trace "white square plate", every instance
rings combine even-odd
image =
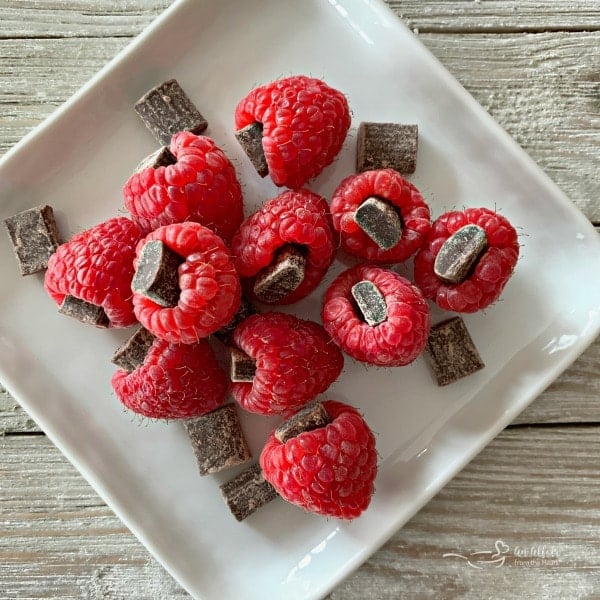
[[[264,83],[283,75],[302,73],[318,76],[347,94],[354,115],[353,130],[361,120],[415,122],[420,126],[419,168],[412,179],[425,195],[435,217],[453,207],[482,205],[497,208],[523,232],[522,258],[499,303],[482,313],[464,318],[487,366],[483,371],[445,388],[438,388],[422,358],[402,369],[371,369],[348,360],[343,374],[327,395],[357,405],[377,435],[381,463],[372,505],[362,517],[349,524],[306,514],[278,499],[239,525],[221,500],[218,485],[236,473],[201,478],[181,424],[140,423],[122,410],[110,387],[111,355],[127,333],[87,328],[60,315],[42,289],[42,275],[20,278],[7,235],[0,235],[0,379],[129,527],[188,591],[198,598],[312,598],[322,596],[381,545],[581,353],[597,334],[600,324],[600,243],[593,227],[379,0],[256,0],[238,1],[180,0],[43,125],[6,154],[0,165],[0,219],[43,202],[54,206],[64,235],[72,234],[123,211],[121,187],[139,160],[156,147],[131,106],[151,86],[175,76],[208,119],[209,133],[233,159],[244,187],[247,213],[278,191],[268,180],[258,179],[233,137],[234,105],[257,83]],[[336,184],[353,170],[355,136],[350,135],[339,159],[309,186],[329,199]],[[256,455],[274,420],[245,415],[244,424]],[[323,289],[289,310],[317,319]],[[344,266],[339,260],[327,281]]]

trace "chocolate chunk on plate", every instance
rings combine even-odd
[[[44,204],[24,211],[5,219],[4,223],[12,242],[15,254],[19,265],[20,271],[23,276],[38,272],[47,268],[49,259],[61,243],[60,237],[55,220],[52,207]]]
[[[140,367],[143,363],[147,354],[155,339],[152,333],[143,327],[139,327],[132,335],[129,339],[124,342],[114,353],[111,362],[130,373]]]
[[[109,327],[110,322],[103,308],[102,307],[67,294],[59,308],[59,313],[76,319],[83,323],[93,325],[100,328],[105,328]]]
[[[184,262],[184,258],[174,252],[159,240],[150,240],[143,246],[132,282],[132,290],[149,298],[162,307],[171,307],[177,305],[180,293],[178,266]]]
[[[283,443],[303,432],[313,430],[325,426],[331,422],[331,418],[321,402],[312,402],[280,425],[275,429],[274,436],[282,443]]]
[[[236,408],[234,404],[227,404],[201,417],[185,420],[184,424],[190,439],[197,461],[200,474],[204,475],[218,472],[243,463],[251,459],[251,454],[244,435]]]
[[[258,464],[253,464],[232,480],[220,486],[221,493],[230,510],[238,522],[241,521],[272,500],[277,497],[277,493],[271,484],[265,480],[261,469]]]
[[[238,142],[250,160],[257,172],[261,177],[265,177],[269,172],[267,163],[262,144],[263,130],[263,126],[260,122],[255,122],[234,133]]]
[[[433,371],[439,386],[447,385],[476,372],[485,366],[471,337],[462,318],[454,317],[431,327],[430,333],[424,354]]]
[[[208,123],[175,79],[171,79],[151,89],[135,103],[134,108],[145,124],[161,145],[169,146],[172,135],[180,131],[189,131],[195,134],[199,134],[207,128]]]
[[[416,168],[418,144],[418,126],[413,124],[363,122],[359,125],[357,139],[357,154],[356,169],[359,173],[364,171],[387,168],[391,168],[403,174],[413,174]]]

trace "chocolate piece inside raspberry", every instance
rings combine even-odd
[[[471,374],[481,369],[485,366],[469,333],[464,322],[461,317],[454,317],[432,327],[427,342],[425,355],[437,380],[439,386],[445,386]]]
[[[134,172],[137,173],[142,171],[147,168],[151,168],[155,169],[159,167],[175,164],[177,161],[176,157],[172,154],[168,147],[163,146],[143,159],[136,168]]]
[[[201,475],[215,473],[230,467],[241,464],[250,460],[251,454],[241,427],[237,411],[234,404],[228,404],[200,417],[184,421],[184,425],[191,441]]]
[[[249,467],[232,480],[220,486],[220,491],[230,510],[238,522],[241,521],[278,496],[273,486],[265,480],[260,465],[254,464]]]
[[[70,295],[66,295],[62,303],[59,308],[58,312],[76,319],[83,323],[90,324],[102,328],[107,328],[110,323],[107,315],[102,307],[80,299]]]
[[[387,168],[392,168],[400,173],[407,174],[413,173],[416,168],[418,141],[418,125],[412,124],[384,123],[364,122],[359,125],[357,137],[357,156],[356,169],[358,173],[369,170]]]
[[[51,255],[56,251],[61,242],[54,216],[52,207],[45,205],[32,208],[7,218],[4,222],[14,247],[14,251],[20,268],[21,276],[29,275],[46,269]]]
[[[147,127],[162,145],[169,145],[172,136],[176,133],[182,131],[189,131],[195,134],[199,134],[207,128],[208,123],[175,79],[171,79],[151,89],[134,105],[134,109],[144,122]]]
[[[130,373],[142,365],[149,349],[156,338],[147,330],[143,327],[139,327],[128,340],[127,340],[114,352],[111,362]]]
[[[240,145],[250,160],[257,172],[261,177],[265,177],[269,171],[262,143],[263,133],[263,125],[259,122],[254,122],[235,132],[235,136]]]
[[[313,402],[298,412],[289,419],[277,427],[274,432],[274,437],[283,443],[303,432],[310,431],[326,426],[332,420],[321,402]]]
[[[365,233],[383,250],[388,250],[396,245],[399,241],[402,235],[402,224],[401,217],[391,203],[376,197],[369,197],[357,208],[354,214],[354,220]]]
[[[434,264],[434,272],[444,283],[459,283],[467,278],[469,274],[488,245],[486,232],[481,226],[470,224],[459,229],[444,242],[437,255]]]
[[[235,348],[231,348],[230,353],[230,379],[234,382],[252,382],[256,372],[256,363],[254,359],[241,350]]]
[[[132,282],[132,290],[149,298],[162,307],[171,307],[177,305],[180,294],[178,266],[184,262],[184,258],[174,252],[159,240],[150,240],[143,246]]]
[[[387,319],[387,305],[384,297],[380,290],[373,282],[366,280],[362,280],[351,287],[351,293],[364,320],[368,325],[373,326],[377,325],[383,322]]]
[[[306,264],[306,256],[302,249],[293,245],[286,245],[278,250],[272,263],[258,274],[254,281],[253,292],[259,300],[269,303],[277,302],[283,299],[297,289],[304,280]]]

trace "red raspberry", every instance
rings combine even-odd
[[[138,243],[135,265],[146,242],[159,239],[170,249],[186,260],[179,267],[179,285],[181,292],[176,306],[164,308],[149,298],[134,292],[133,299],[135,314],[142,325],[157,337],[173,343],[194,343],[216,331],[231,320],[240,306],[241,286],[226,245],[215,233],[198,223],[188,222],[160,227]]]
[[[426,298],[433,299],[442,309],[464,313],[472,313],[487,307],[499,297],[514,269],[519,255],[519,246],[516,231],[506,218],[486,208],[470,208],[463,211],[451,211],[440,216],[433,224],[425,244],[415,258],[414,271],[415,282]],[[435,259],[444,242],[457,230],[468,224],[474,224],[483,228],[486,232],[488,247],[479,258],[473,271],[464,281],[456,284],[444,283],[434,272]]]
[[[347,177],[339,185],[332,196],[331,207],[334,228],[341,233],[342,248],[349,253],[375,263],[398,263],[406,260],[421,247],[430,228],[430,211],[418,189],[393,169],[382,169],[365,172]],[[398,210],[402,223],[402,234],[398,243],[388,250],[381,249],[359,226],[354,219],[355,210],[369,197],[376,197],[392,204]]]
[[[291,304],[306,296],[316,288],[334,260],[336,248],[336,237],[331,226],[328,203],[322,197],[307,190],[285,191],[268,201],[242,224],[232,241],[232,252],[235,257],[235,265],[241,278],[247,280],[245,284],[248,295],[254,297],[252,290],[255,276],[272,262],[278,249],[288,244],[305,247],[307,252],[304,280],[296,289],[277,303],[282,304]]]
[[[59,307],[67,294],[103,308],[112,327],[126,327],[132,325],[136,320],[133,310],[132,295],[130,287],[134,272],[133,262],[136,245],[142,236],[142,232],[136,224],[124,217],[117,217],[108,220],[76,235],[60,246],[50,258],[45,276],[44,287]]]
[[[301,187],[310,179],[317,175],[332,162],[341,149],[351,122],[350,112],[346,98],[342,93],[328,86],[321,80],[304,76],[292,76],[253,89],[235,108],[235,126],[238,131],[255,122],[261,123],[263,127],[262,145],[271,178],[276,185],[294,189]]]
[[[187,221],[196,221],[213,230],[228,243],[243,219],[243,202],[241,189],[232,163],[212,139],[185,131],[173,135],[169,149],[177,159],[176,164],[155,168],[147,168],[132,175],[126,183],[123,190],[126,207],[139,225],[147,233],[160,226]]]
[[[236,329],[233,336],[234,344],[256,361],[256,372],[252,383],[231,383],[231,393],[241,406],[248,411],[263,414],[279,414],[297,410],[325,390],[337,379],[343,367],[343,355],[319,324],[287,314],[271,312],[253,315],[244,320]]]
[[[112,378],[112,385],[120,401],[128,408],[136,413],[150,418],[163,419],[174,419],[196,417],[214,410],[225,401],[228,384],[227,376],[218,364],[212,348],[205,339],[193,344],[171,344],[163,340],[155,339],[142,365],[130,373],[122,369],[115,372]]]
[[[415,360],[423,350],[428,338],[430,323],[429,307],[419,290],[406,279],[394,272],[377,266],[361,264],[342,272],[333,282],[326,291],[322,311],[322,318],[325,329],[345,352],[357,360],[378,366],[404,366]],[[362,317],[351,294],[352,286],[361,281],[370,281],[376,286],[384,297],[387,308],[387,319],[375,326],[369,325]]]
[[[265,478],[285,500],[306,510],[327,516],[350,520],[359,516],[369,505],[374,489],[374,482],[377,471],[377,458],[374,435],[356,409],[338,401],[329,400],[322,403],[333,422],[323,427],[301,433],[281,444],[271,432],[261,453],[259,461]]]

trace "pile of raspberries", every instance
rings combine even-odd
[[[262,145],[269,175],[277,186],[287,188],[245,219],[242,190],[231,161],[211,138],[186,131],[175,132],[168,145],[175,163],[142,168],[124,184],[124,202],[130,216],[118,216],[80,233],[61,245],[50,259],[44,289],[59,306],[68,295],[103,308],[110,327],[143,326],[153,337],[141,366],[116,371],[111,382],[122,405],[144,417],[169,420],[199,417],[221,406],[229,393],[245,411],[288,418],[330,387],[342,371],[345,353],[357,361],[380,366],[404,366],[415,360],[425,348],[431,323],[427,298],[448,310],[473,313],[496,301],[513,270],[518,254],[517,234],[505,218],[485,208],[446,213],[431,224],[430,210],[418,189],[395,170],[386,168],[350,175],[339,184],[330,201],[303,187],[337,157],[352,121],[346,96],[317,79],[296,75],[252,90],[235,108],[236,131],[258,122],[262,125]],[[356,517],[369,505],[377,469],[374,435],[356,409],[337,401],[325,401],[331,422],[325,427],[282,443],[271,437],[259,459],[265,477],[285,499],[321,514],[347,519]],[[487,249],[462,283],[447,283],[434,274],[435,254],[452,234],[469,223],[485,230]],[[145,247],[151,241],[159,241],[177,257],[178,296],[169,304],[131,287]],[[356,209],[368,198],[384,199],[402,223],[398,241],[390,248],[378,243],[355,222]],[[327,289],[322,300],[322,324],[275,311],[276,305],[292,305],[316,290],[340,250],[363,261],[341,273]],[[285,251],[302,265],[291,270],[299,279],[285,293],[259,294],[257,284]],[[255,362],[255,370],[250,380],[231,382],[213,350],[220,338]],[[368,322],[352,294],[353,286],[361,282],[385,304],[387,313],[378,322]],[[389,268],[414,256],[414,284]],[[242,315],[249,305],[264,307]]]

